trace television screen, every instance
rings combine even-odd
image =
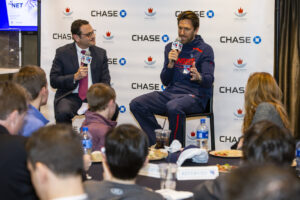
[[[22,31],[37,31],[37,26],[38,4],[38,0],[0,0],[0,30],[15,29],[19,29]]]

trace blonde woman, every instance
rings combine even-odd
[[[286,111],[281,102],[282,96],[282,92],[276,82],[272,75],[266,72],[257,72],[250,75],[247,82],[245,93],[245,106],[244,104],[245,111],[245,115],[242,130],[243,135],[249,127],[256,122],[263,120],[267,120],[272,122],[282,128],[283,127],[289,129],[289,122],[288,117]],[[243,140],[242,137],[238,144],[237,149],[241,148]],[[231,148],[235,148],[234,144]]]

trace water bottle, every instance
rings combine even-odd
[[[88,131],[88,127],[83,127],[82,130],[82,145],[84,154],[88,154],[91,155],[92,145],[92,140],[90,135]]]
[[[299,140],[296,144],[296,171],[298,176],[300,177],[300,142]]]
[[[204,119],[200,119],[200,123],[197,127],[196,132],[196,139],[197,145],[199,148],[208,150],[208,127],[206,125],[206,120]]]

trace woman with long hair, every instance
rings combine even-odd
[[[251,74],[247,82],[245,93],[245,102],[244,106],[245,110],[245,114],[243,123],[242,132],[244,134],[250,126],[256,122],[263,120],[267,120],[272,122],[282,128],[290,129],[289,121],[286,110],[281,102],[282,96],[282,92],[272,75],[266,72],[256,72]],[[242,138],[238,144],[237,148],[240,148],[242,144]],[[234,144],[231,148],[235,148]]]

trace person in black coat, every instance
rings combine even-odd
[[[85,96],[79,96],[79,83],[88,76],[88,86],[89,86],[95,83],[104,83],[110,85],[111,78],[109,73],[106,50],[95,46],[95,33],[88,21],[79,19],[74,21],[71,26],[71,30],[74,41],[73,43],[65,45],[57,49],[50,74],[50,85],[57,90],[55,95],[54,106],[56,122],[60,122],[71,123],[71,119],[76,115],[83,102],[87,102]],[[90,64],[84,67],[81,60],[86,55],[92,57]],[[113,117],[115,121],[117,116]]]
[[[24,88],[12,82],[2,82],[0,85],[0,189],[1,199],[10,200],[20,199],[29,200],[37,199],[34,189],[32,185],[29,172],[26,164],[27,156],[26,158],[25,144],[26,140],[25,137],[17,135],[22,126],[24,117],[27,110],[27,94]]]

